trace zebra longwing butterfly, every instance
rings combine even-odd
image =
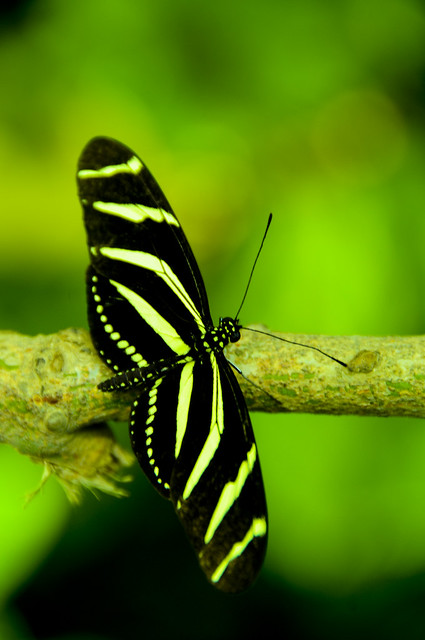
[[[113,139],[98,137],[90,141],[82,152],[78,168],[79,195],[83,209],[91,262],[87,272],[88,318],[93,341],[102,359],[114,372],[114,376],[98,385],[102,391],[126,390],[139,385],[141,394],[132,406],[129,423],[131,443],[139,463],[149,480],[162,496],[171,500],[208,580],[221,591],[239,592],[251,585],[263,564],[267,541],[267,520],[266,503],[258,455],[249,415],[243,395],[223,350],[226,345],[239,339],[241,326],[237,319],[222,318],[217,328],[213,325],[204,284],[196,261],[179,222],[157,183],[141,160],[127,147]]]

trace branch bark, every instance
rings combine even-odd
[[[135,458],[117,443],[105,420],[127,420],[131,402],[141,392],[103,393],[97,389],[98,382],[111,376],[111,372],[97,356],[87,331],[80,329],[67,329],[52,335],[25,336],[14,332],[0,332],[0,442],[10,445],[45,466],[44,479],[53,473],[59,478],[72,500],[78,500],[82,486],[118,495],[126,495],[123,488],[118,482],[130,479],[123,474]],[[248,331],[242,331],[242,340],[226,348],[226,355],[243,373],[244,378],[237,374],[250,410],[261,411],[425,417],[425,337],[408,337],[312,336],[288,334],[274,334],[283,339],[314,346],[346,362],[348,366],[343,367],[316,351]]]

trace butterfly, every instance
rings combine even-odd
[[[222,317],[216,327],[213,323],[204,284],[198,265],[178,219],[151,173],[137,155],[122,143],[106,137],[96,137],[87,144],[80,157],[77,176],[80,200],[83,208],[90,258],[86,279],[89,323],[93,342],[102,360],[111,368],[113,375],[98,386],[102,391],[109,392],[139,388],[140,394],[131,407],[129,426],[132,447],[143,472],[160,494],[171,501],[210,583],[224,592],[240,592],[253,583],[263,563],[267,542],[267,509],[258,453],[246,402],[231,366],[223,352],[225,346],[240,339],[241,326],[237,318]]]

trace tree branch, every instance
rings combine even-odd
[[[267,403],[258,391],[246,382],[242,384],[250,409],[333,414],[351,414],[375,416],[394,416],[425,417],[425,336],[391,336],[387,337],[302,335],[277,333],[273,335],[282,339],[313,346],[347,363],[347,367],[343,367],[316,351],[261,335],[245,331],[240,342],[233,345],[228,358],[233,359],[246,376],[275,399],[277,403]]]
[[[141,390],[123,393],[103,393],[97,389],[98,382],[111,376],[111,372],[97,356],[87,331],[80,329],[67,329],[52,335],[25,336],[12,332],[0,332],[0,442],[9,444],[45,467],[44,479],[54,472],[72,500],[77,500],[82,486],[123,496],[126,492],[115,482],[129,480],[122,474],[133,461],[133,455],[122,449],[105,423],[109,420],[127,420],[131,403]],[[425,337],[339,337],[274,334],[280,338],[314,346],[348,363],[343,367],[316,351],[248,331],[242,331],[241,341],[226,348],[226,355],[243,373],[244,378],[237,374],[250,410],[317,413],[425,417]]]

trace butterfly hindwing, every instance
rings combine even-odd
[[[241,392],[234,375],[224,357],[219,365],[214,356],[205,362],[191,361],[149,384],[146,390],[134,403],[130,417],[130,434],[133,448],[146,475],[161,494],[171,499],[207,577],[214,585],[225,591],[238,591],[252,582],[262,563],[267,541],[266,505],[257,451],[246,404],[241,402]],[[233,425],[242,425],[239,430]]]
[[[265,497],[258,455],[249,415],[239,386],[224,356],[220,354],[217,360],[214,354],[209,362],[195,363],[193,381],[192,398],[188,413],[186,429],[179,456],[176,460],[171,480],[171,497],[177,513],[196,552],[201,566],[210,582],[224,591],[235,592],[248,587],[254,580],[263,562],[267,543],[267,517]]]
[[[78,174],[79,193],[83,208],[91,261],[87,274],[88,314],[93,341],[101,357],[115,373],[111,380],[101,383],[100,389],[108,391],[140,385],[140,395],[133,405],[130,416],[130,439],[139,463],[150,481],[163,496],[170,499],[198,556],[200,564],[210,582],[223,591],[241,591],[253,582],[263,562],[267,537],[266,505],[256,445],[246,404],[233,372],[223,353],[226,343],[239,339],[239,324],[231,319],[221,320],[218,328],[213,327],[203,281],[193,254],[177,219],[156,181],[142,162],[130,149],[110,138],[94,138],[85,148],[80,159]]]
[[[170,498],[170,483],[175,461],[176,433],[176,420],[181,382],[182,368],[180,367],[168,372],[163,378],[159,377],[149,382],[145,390],[133,404],[129,418],[131,444],[141,467],[152,484],[164,497]]]

